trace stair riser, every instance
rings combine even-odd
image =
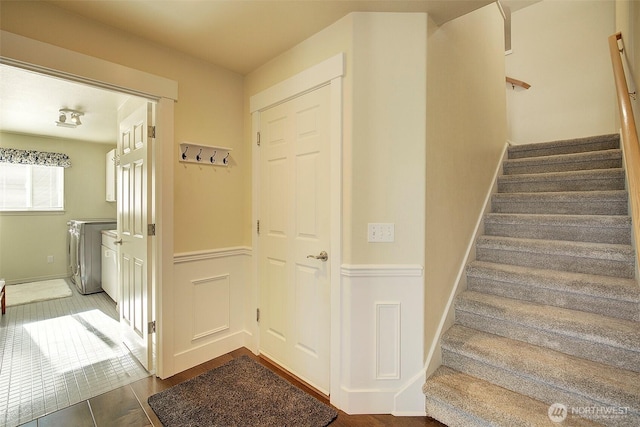
[[[546,202],[533,199],[529,201],[514,201],[502,199],[494,197],[492,203],[492,212],[497,213],[547,214],[589,215],[627,215],[628,209],[627,201],[618,200],[592,201],[568,201]]]
[[[599,342],[572,337],[566,334],[562,335],[548,331],[544,325],[532,326],[525,326],[517,323],[465,311],[456,307],[456,322],[465,326],[497,335],[525,342],[597,362],[606,364],[624,369],[640,372],[640,353],[603,344]]]
[[[550,405],[554,403],[562,403],[569,408],[598,407],[608,406],[607,404],[562,388],[545,383],[541,378],[524,378],[521,373],[513,372],[506,368],[491,365],[455,352],[443,344],[442,359],[444,365],[459,371],[493,383],[507,389],[533,398],[544,402]],[[612,419],[599,419],[598,421],[606,425],[628,427],[635,427],[640,424],[640,417],[634,414],[629,414],[624,417]]]
[[[640,310],[637,302],[624,301],[607,299],[596,296],[560,291],[556,289],[549,289],[529,285],[525,286],[497,280],[467,276],[467,285],[468,289],[479,292],[526,301],[549,305],[564,308],[584,311],[620,319],[636,321],[640,321]]]
[[[514,182],[511,180],[498,180],[498,192],[502,193],[539,192],[554,192],[577,191],[594,191],[625,190],[625,185],[624,176],[619,178],[603,179],[589,179],[579,180],[571,179],[549,180]]]
[[[621,261],[596,258],[587,258],[575,256],[552,254],[553,255],[524,251],[495,249],[478,246],[476,250],[476,254],[477,260],[481,261],[545,269],[612,276],[614,277],[633,278],[635,267],[632,259],[625,261]]]
[[[591,151],[607,150],[619,148],[619,139],[606,139],[604,140],[595,140],[590,142],[579,144],[572,143],[551,145],[541,144],[532,145],[527,149],[522,149],[519,147],[510,147],[508,151],[508,159],[514,159],[536,157],[567,154],[578,153],[583,153]]]
[[[485,235],[495,236],[534,239],[551,239],[567,241],[576,241],[596,243],[623,244],[631,244],[630,234],[631,235],[630,227],[594,227],[586,225],[574,226],[569,226],[527,223],[511,223],[485,222]]]
[[[525,164],[506,161],[503,166],[503,175],[510,175],[529,174],[540,173],[563,172],[571,171],[592,170],[622,168],[622,160],[619,158],[613,159],[577,162],[555,163],[548,164],[543,161],[532,162]]]

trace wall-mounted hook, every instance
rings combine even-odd
[[[179,146],[179,161],[182,162],[203,164],[204,163],[214,166],[227,166],[230,162],[230,154],[231,148],[227,148],[218,146],[213,146],[200,144],[189,142],[182,142]],[[194,154],[188,155],[190,149]]]

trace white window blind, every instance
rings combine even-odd
[[[0,211],[60,211],[64,209],[64,167],[5,163],[0,163]]]

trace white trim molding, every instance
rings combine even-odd
[[[344,54],[340,53],[308,69],[255,95],[251,96],[250,101],[250,113],[261,111],[283,102],[330,83],[331,81],[344,75]]]
[[[174,263],[177,264],[202,260],[230,257],[241,255],[250,256],[252,255],[252,250],[250,247],[242,246],[233,247],[218,249],[179,253],[174,255]]]
[[[178,100],[178,82],[169,79],[73,51],[2,30],[0,30],[0,63],[38,72],[72,81],[153,99],[166,98],[174,100]]]
[[[365,265],[343,265],[341,271],[342,323],[340,333],[343,344],[343,352],[341,356],[342,375],[338,399],[341,403],[340,409],[350,414],[363,413],[392,413],[396,415],[425,415],[424,396],[421,390],[425,378],[423,361],[424,347],[424,288],[423,269],[422,265],[386,264],[369,264]]]
[[[350,264],[343,264],[341,268],[341,275],[349,277],[422,277],[423,273],[423,266],[416,264],[389,265],[367,264],[358,264],[354,265]]]

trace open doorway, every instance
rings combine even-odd
[[[109,180],[107,153],[115,148],[118,136],[117,115],[119,108],[136,96],[102,89],[1,64],[0,148],[10,148],[24,152],[61,153],[69,156],[71,167],[65,169],[63,179],[63,204],[60,208],[44,210],[30,206],[20,209],[4,209],[0,216],[0,276],[5,278],[9,286],[55,280],[65,281],[71,296],[13,306],[9,291],[7,313],[1,318],[0,349],[0,413],[6,414],[0,420],[0,425],[17,425],[129,383],[149,374],[136,360],[122,343],[119,333],[118,298],[95,289],[89,291],[69,281],[70,266],[67,224],[72,219],[112,219],[116,225],[116,201],[106,195]],[[82,125],[60,127],[62,109],[82,112]]]

